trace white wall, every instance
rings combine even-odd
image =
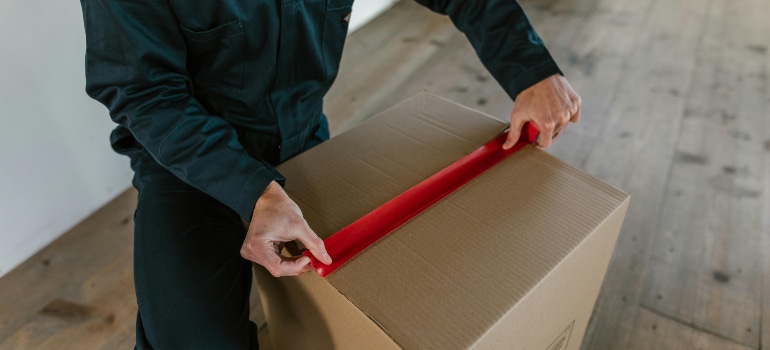
[[[0,124],[0,241],[0,277],[9,271],[130,186],[131,172],[126,158],[113,153],[109,146],[109,133],[113,126],[104,107],[87,97],[84,91],[84,59],[85,41],[80,8],[77,1],[27,0],[6,0],[0,6]],[[353,31],[393,4],[394,0],[360,0],[355,3],[350,26]]]
[[[89,99],[84,92],[84,54],[85,42],[80,7],[77,1],[7,0],[0,7],[0,116],[2,123],[0,130],[0,243],[0,275],[4,274],[129,186],[131,173],[126,159],[110,152],[108,136],[113,126],[104,107]]]
[[[349,31],[352,32],[359,28],[395,4],[398,0],[356,0],[354,3],[351,17],[351,21],[349,25]]]

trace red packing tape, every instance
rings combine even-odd
[[[526,123],[518,142],[510,150],[503,150],[502,146],[507,137],[507,132],[501,135],[411,188],[324,240],[327,251],[333,261],[330,265],[326,265],[317,260],[308,250],[301,252],[311,259],[311,264],[323,278],[327,276],[371,245],[470,181],[508,156],[531,143],[536,143],[538,135],[538,128],[533,123]]]

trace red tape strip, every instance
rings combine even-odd
[[[522,130],[522,134],[515,146],[508,150],[503,150],[502,146],[507,137],[507,133],[503,134],[435,174],[382,205],[331,236],[324,240],[327,251],[333,261],[331,265],[326,265],[317,260],[307,249],[302,253],[311,259],[311,264],[323,278],[327,276],[371,245],[436,203],[516,151],[531,143],[536,143],[538,135],[538,128],[533,123],[526,123]]]

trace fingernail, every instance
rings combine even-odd
[[[324,253],[324,259],[330,263],[331,263],[332,259],[331,258],[328,254],[329,253]]]

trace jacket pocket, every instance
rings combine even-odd
[[[243,84],[245,37],[241,20],[236,20],[204,31],[195,31],[181,27],[188,48],[187,67],[194,82],[198,84],[212,86],[222,85],[241,89]]]
[[[327,77],[332,80],[336,77],[348,29],[352,7],[352,1],[341,1],[346,4],[340,6],[328,9],[326,13],[323,31],[323,47],[324,69]]]

